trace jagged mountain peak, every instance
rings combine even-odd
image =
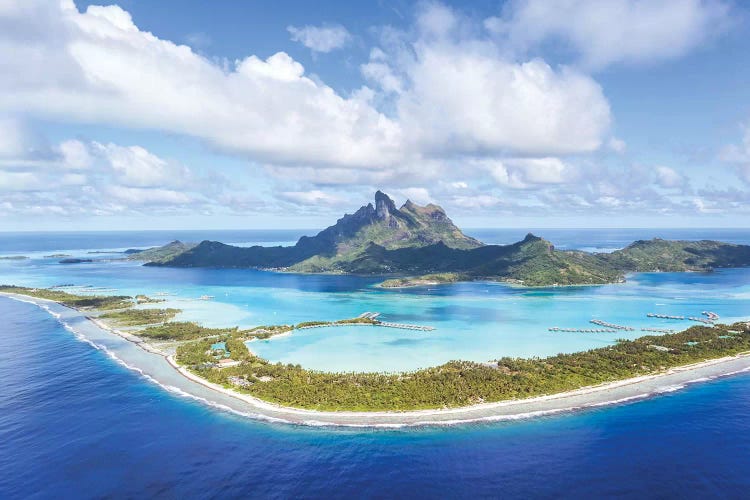
[[[374,202],[363,206],[353,214],[342,217],[336,224],[325,229],[313,237],[302,237],[295,247],[304,255],[323,256],[328,259],[348,258],[364,250],[373,243],[387,250],[410,247],[421,247],[443,242],[447,247],[467,249],[482,246],[481,242],[466,236],[449,219],[442,208],[435,205],[420,206],[408,200],[401,208],[397,208],[392,198],[379,189],[374,196]]]
[[[375,194],[375,207],[377,218],[381,220],[386,220],[393,213],[398,211],[393,200],[383,192],[379,190]]]
[[[523,242],[530,242],[543,240],[543,238],[537,236],[530,232],[527,234],[523,240]]]
[[[146,261],[148,265],[161,265],[183,267],[279,268],[301,272],[337,272],[375,274],[396,273],[415,276],[447,272],[440,280],[483,279],[502,279],[534,286],[547,285],[608,283],[622,281],[626,272],[683,271],[705,271],[720,267],[750,267],[750,246],[723,243],[712,241],[668,241],[657,239],[640,241],[615,252],[594,254],[582,251],[557,251],[552,243],[531,233],[521,241],[508,245],[485,245],[463,234],[452,222],[441,207],[431,204],[421,207],[408,199],[399,210],[388,195],[379,190],[375,195],[375,203],[370,202],[313,237],[302,237],[294,247],[237,247],[216,242],[205,241],[196,246],[174,242],[164,247],[139,252],[127,258]]]

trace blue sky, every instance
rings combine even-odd
[[[398,201],[442,204],[456,222],[467,227],[745,227],[750,221],[747,199],[750,189],[750,34],[747,4],[725,0],[615,0],[427,2],[388,1],[370,2],[227,2],[123,0],[116,4],[63,0],[0,1],[0,230],[187,228],[321,228],[370,200],[376,188],[386,191]]]

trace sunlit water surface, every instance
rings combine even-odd
[[[570,497],[745,498],[750,484],[750,374],[705,383],[642,402],[583,412],[507,423],[390,431],[305,428],[256,422],[171,394],[78,339],[45,312],[32,305],[0,298],[0,498],[203,497],[341,498]],[[151,246],[177,238],[212,238],[239,243],[294,241],[297,233],[249,232],[223,234],[166,232],[62,235],[16,235],[0,238],[0,255],[23,254],[34,258],[23,261],[0,261],[0,282],[39,286],[69,283],[115,288],[121,294],[172,292],[171,300],[185,310],[184,317],[215,325],[247,325],[348,317],[368,310],[382,312],[384,319],[436,326],[428,333],[369,328],[310,331],[250,346],[268,358],[330,369],[406,369],[456,358],[484,360],[499,356],[541,354],[607,344],[612,335],[550,334],[548,326],[586,327],[592,317],[638,326],[654,324],[644,317],[649,311],[691,315],[709,308],[728,318],[749,316],[750,278],[746,271],[726,270],[706,275],[637,275],[624,285],[565,289],[525,290],[483,283],[387,292],[371,288],[376,279],[283,275],[246,271],[153,269],[116,261],[64,266],[45,256],[59,251],[106,260],[118,255],[86,254],[93,250]],[[660,232],[631,230],[541,233],[561,246],[611,250],[639,237],[663,236],[750,242],[750,232]],[[504,243],[523,237],[523,232],[497,231],[476,234],[486,241]],[[195,300],[206,293],[217,297],[210,301]]]
[[[695,323],[647,318],[648,313],[699,317],[703,311],[714,311],[726,322],[747,317],[750,300],[750,269],[724,269],[711,273],[662,273],[633,275],[622,285],[528,289],[488,282],[466,283],[385,291],[374,286],[382,277],[366,277],[286,274],[249,270],[179,269],[145,267],[136,262],[119,260],[123,255],[90,252],[152,245],[159,238],[149,232],[146,236],[113,234],[109,239],[83,235],[66,243],[71,249],[54,247],[55,239],[25,241],[23,235],[12,237],[0,249],[4,255],[21,254],[32,257],[26,261],[0,260],[0,282],[31,286],[75,285],[106,289],[109,293],[162,295],[168,301],[158,306],[183,309],[177,320],[197,321],[207,326],[255,326],[350,318],[366,312],[379,312],[384,321],[432,327],[432,332],[364,326],[311,329],[248,344],[254,352],[274,362],[297,363],[313,369],[337,371],[404,371],[432,366],[456,359],[484,362],[501,357],[545,356],[609,345],[617,339],[643,335],[641,327],[682,329]],[[584,248],[609,252],[637,238],[652,237],[652,230],[628,230],[617,232],[543,230],[539,232],[563,248]],[[290,232],[266,232],[208,235],[171,235],[188,240],[214,236],[247,244],[267,244],[296,239]],[[672,231],[667,237],[696,239],[709,237],[738,242],[750,242],[749,231]],[[590,329],[592,318],[636,328],[614,333],[565,333],[548,331],[552,327]],[[523,234],[481,230],[477,234],[486,241],[506,243]],[[95,260],[91,263],[59,264],[59,258],[47,257],[57,252]],[[212,300],[200,300],[200,296],[212,296]]]

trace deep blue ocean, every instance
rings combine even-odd
[[[240,497],[271,498],[531,498],[595,498],[610,497],[659,498],[747,498],[750,485],[750,374],[728,377],[631,404],[512,422],[447,427],[392,430],[362,430],[301,427],[252,421],[169,393],[72,335],[51,316],[31,304],[0,299],[0,498],[90,498],[155,497],[173,498]],[[161,244],[172,239],[195,240],[209,237],[237,243],[294,241],[301,232],[237,232],[233,235],[204,232],[150,232],[146,233],[0,235],[0,254],[68,249],[137,247]],[[750,230],[701,231],[685,230],[560,231],[554,236],[549,231],[538,231],[561,247],[613,249],[636,239],[657,236],[672,238],[713,238],[750,244]],[[472,232],[487,242],[506,243],[523,236],[524,231]]]

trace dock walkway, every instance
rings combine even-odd
[[[601,320],[595,319],[591,319],[590,323],[601,326],[607,328],[616,330],[633,331],[635,330],[635,328],[628,326],[621,325],[610,323]]]
[[[435,330],[435,327],[429,326],[406,324],[379,321],[373,325],[378,326],[385,327],[401,329],[421,331],[431,331]]]
[[[719,318],[719,317],[716,313],[708,311],[704,311],[700,314],[707,317],[707,318],[698,317],[692,316],[687,317],[679,315],[672,315],[652,313],[648,313],[646,317],[653,318],[674,320],[678,320],[682,321],[686,320],[690,321],[699,322],[708,325],[714,325]]]
[[[380,312],[369,312],[369,311],[359,315],[357,318],[360,318],[373,320],[373,323],[334,322],[330,322],[304,326],[296,328],[298,330],[303,330],[307,329],[331,327],[352,326],[368,326],[381,327],[419,331],[434,331],[435,327],[430,326],[409,324],[390,322],[386,322],[375,319],[380,316]]]

